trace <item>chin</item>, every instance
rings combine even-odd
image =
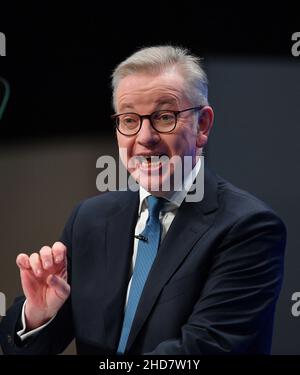
[[[172,180],[172,176],[168,175],[154,175],[141,173],[140,171],[135,171],[132,175],[135,180],[139,183],[139,185],[149,192],[154,195],[160,196],[167,195],[172,190],[172,186],[171,182]]]

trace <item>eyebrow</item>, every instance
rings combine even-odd
[[[156,101],[155,100],[155,104],[159,106],[162,105],[168,104],[172,105],[177,104],[177,101],[175,99],[169,98],[161,98]]]
[[[175,99],[169,98],[160,98],[154,102],[155,106],[157,107],[165,105],[177,105],[177,101]],[[122,112],[126,110],[134,110],[134,104],[129,103],[125,103],[120,107],[120,111]]]
[[[134,108],[134,106],[133,105],[128,103],[129,104],[125,103],[124,105],[121,105],[120,110],[122,112],[126,110],[126,109],[133,110]]]

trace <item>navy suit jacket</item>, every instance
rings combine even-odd
[[[284,251],[286,238],[285,226],[275,213],[264,203],[248,193],[237,188],[220,177],[206,170],[204,199],[197,203],[184,202],[180,207],[165,238],[161,244],[143,291],[129,337],[126,349],[127,354],[266,354],[270,352],[275,306],[282,284]],[[17,300],[1,323],[1,344],[4,352],[14,354],[54,354],[62,351],[75,336],[78,354],[115,354],[121,330],[133,248],[134,229],[136,224],[139,200],[139,194],[132,192],[110,192],[84,201],[75,208],[63,232],[62,240],[68,248],[69,281],[71,285],[71,296],[51,323],[35,337],[21,343],[16,335],[20,319],[20,313],[24,298]]]

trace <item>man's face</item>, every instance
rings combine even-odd
[[[198,124],[198,115],[193,111],[188,111],[178,115],[176,128],[169,133],[158,133],[151,125],[148,119],[144,119],[140,130],[136,135],[127,136],[117,132],[117,137],[119,149],[126,149],[126,159],[131,161],[130,165],[126,164],[124,154],[120,153],[123,162],[134,179],[148,191],[156,195],[168,195],[163,191],[164,183],[169,179],[171,191],[174,187],[174,169],[179,168],[184,168],[183,158],[188,155],[192,161],[191,165],[195,166],[197,151],[205,143],[201,137]],[[133,112],[144,115],[160,110],[181,110],[195,106],[184,96],[184,82],[182,76],[174,70],[155,75],[151,75],[144,73],[139,73],[125,77],[120,82],[116,91],[116,99],[117,113]],[[151,163],[149,157],[162,157],[163,156],[173,160],[179,159],[182,163]]]

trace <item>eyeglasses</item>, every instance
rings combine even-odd
[[[131,113],[131,112],[119,114],[112,115],[111,117],[115,122],[118,131],[122,134],[128,136],[132,136],[137,134],[140,130],[144,119],[148,119],[151,125],[157,132],[162,133],[168,133],[174,130],[176,126],[177,122],[177,118],[179,114],[188,111],[192,111],[201,110],[204,106],[199,106],[197,107],[189,108],[179,111],[166,110],[162,110],[156,111],[148,115],[140,115],[136,113]]]

